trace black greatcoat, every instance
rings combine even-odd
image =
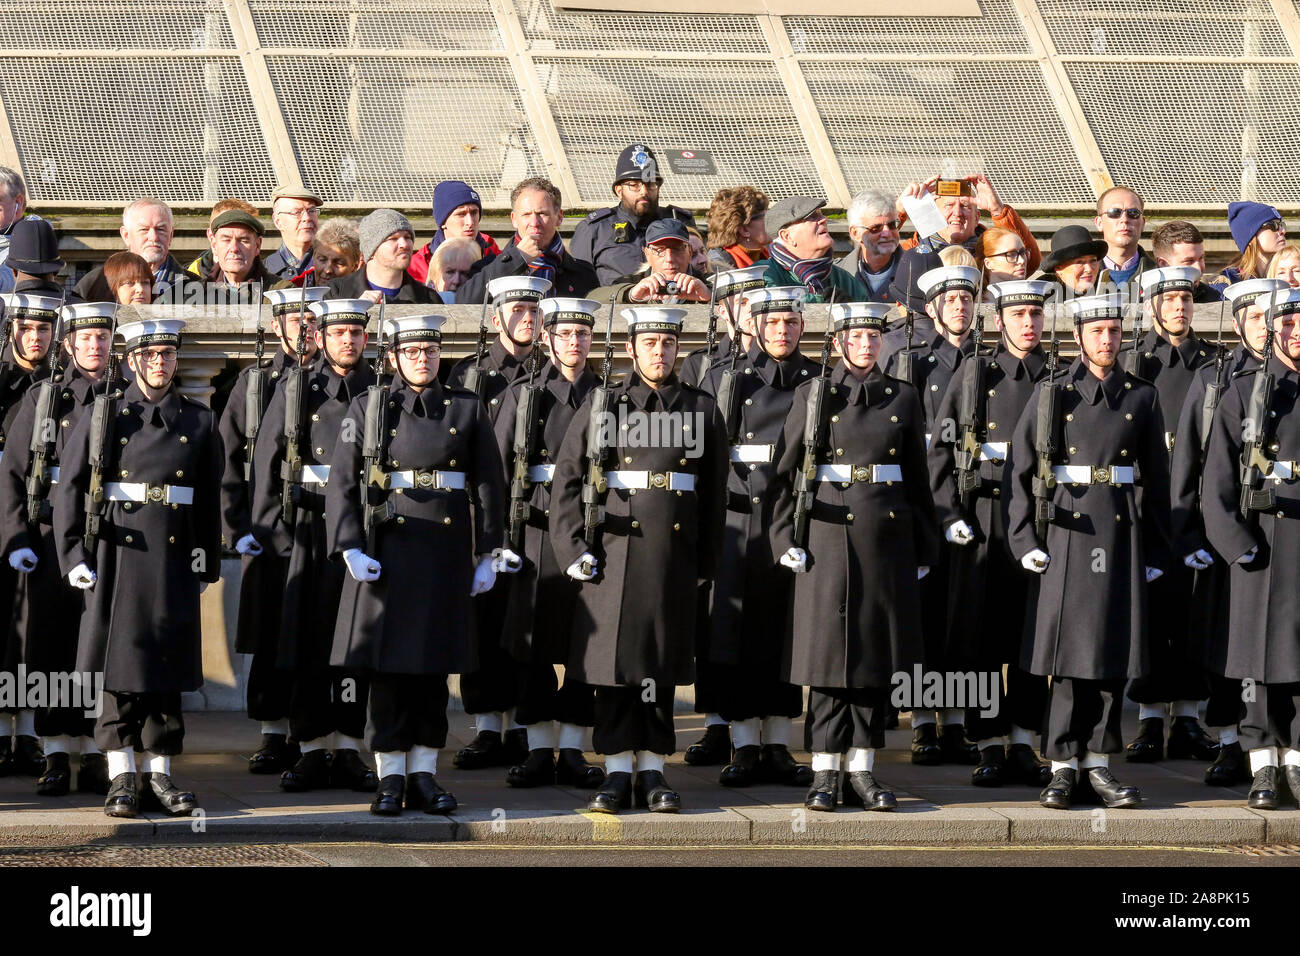
[[[606,518],[596,542],[584,542],[582,492],[592,393],[574,416],[561,446],[552,491],[550,532],[558,567],[566,570],[587,550],[598,559],[596,580],[580,585],[567,676],[597,686],[638,686],[647,677],[660,685],[688,685],[694,678],[694,635],[698,581],[713,578],[723,522],[728,454],[725,430],[712,398],[670,376],[655,392],[633,371],[614,387],[613,414],[671,411],[691,428],[695,437],[687,439],[681,428],[673,430],[680,441],[658,443],[658,448],[627,444],[636,419],[629,418],[629,431],[614,425],[618,443],[605,468],[695,474],[695,493],[652,488],[645,490],[609,489],[605,497]],[[688,455],[687,443],[694,445],[696,458]]]
[[[1052,560],[1038,582],[1036,607],[1027,618],[1020,666],[1029,673],[1089,680],[1115,680],[1143,676],[1148,670],[1145,567],[1168,568],[1172,559],[1169,550],[1169,468],[1162,416],[1155,387],[1128,375],[1116,364],[1102,381],[1098,379],[1076,358],[1064,376],[1059,376],[1062,448],[1055,465],[1138,466],[1144,483],[1143,507],[1139,508],[1133,485],[1057,483],[1051,498],[1057,509],[1044,543],[1035,534],[1032,482],[1037,463],[1034,451],[1039,383],[1016,427],[1004,473],[1004,496],[1009,498],[1008,535],[1016,562],[1037,547],[1047,552]]]
[[[253,532],[265,549],[289,553],[281,606],[277,666],[287,670],[320,667],[328,663],[346,569],[340,562],[329,560],[326,539],[325,486],[315,483],[300,484],[293,528],[286,527],[283,518],[281,469],[287,446],[285,431],[287,389],[280,388],[268,406],[256,446],[254,465]],[[342,378],[321,357],[306,371],[299,450],[305,465],[330,466],[348,406],[375,380],[370,366],[361,365]],[[352,440],[361,440],[360,432]]]
[[[768,535],[776,470],[776,453],[798,386],[816,377],[821,365],[797,353],[784,362],[776,361],[755,345],[737,369],[739,424],[733,431],[738,445],[771,445],[771,459],[766,463],[729,463],[726,522],[713,590],[709,638],[705,643],[709,661],[730,665],[748,665],[747,671],[767,674],[773,680],[780,672],[794,587],[793,575],[776,561]],[[711,369],[703,389],[715,396],[728,362],[723,360]]]
[[[934,434],[928,453],[930,484],[941,529],[945,529],[963,519],[973,531],[976,540],[964,546],[949,545],[949,591],[947,609],[947,660],[975,669],[999,669],[1004,663],[1017,661],[1024,610],[1030,598],[1028,577],[1013,558],[1008,544],[1002,486],[1005,463],[985,458],[977,464],[980,480],[972,505],[963,508],[958,491],[955,446],[961,439],[960,420],[964,367],[951,381],[938,410]],[[1013,431],[1036,385],[1047,373],[1047,356],[1037,347],[1022,360],[1000,345],[993,356],[980,356],[985,372],[975,411],[976,434],[981,444],[1010,444]]]
[[[520,379],[527,377],[527,356],[521,361],[506,350],[498,338],[492,339],[484,355],[480,369],[485,383],[483,397],[491,419],[494,423],[499,415],[502,398],[511,385]],[[474,366],[474,356],[470,355],[457,363],[453,368],[447,380],[448,385],[463,389],[466,376]]]
[[[6,437],[20,409],[23,396],[33,382],[33,374],[14,364],[11,359],[0,363],[0,457],[7,445]],[[0,567],[0,621],[9,622],[13,614],[18,575],[5,561]],[[20,658],[21,650],[12,631],[7,626],[4,631],[5,648],[0,661],[9,672],[14,670]]]
[[[508,592],[502,638],[502,645],[520,662],[567,663],[578,585],[557,565],[549,536],[549,517],[553,483],[537,482],[531,486],[529,519],[525,526],[524,565],[519,572],[506,576]],[[567,381],[553,363],[549,362],[538,373],[538,383],[543,384],[529,465],[554,464],[571,421],[588,393],[601,379],[585,369],[575,384]],[[520,394],[528,378],[517,380],[503,395],[495,427],[497,445],[505,466],[507,494],[513,477],[515,421]]]
[[[1228,562],[1231,592],[1226,652],[1221,673],[1232,680],[1249,678],[1269,685],[1300,682],[1300,601],[1294,579],[1300,560],[1300,482],[1293,479],[1267,482],[1276,494],[1276,506],[1268,512],[1257,512],[1248,522],[1239,512],[1241,451],[1247,406],[1259,366],[1250,366],[1235,375],[1216,409],[1207,450],[1202,505],[1206,531],[1217,553]],[[1300,460],[1300,377],[1272,354],[1268,364],[1276,379],[1266,440],[1267,456],[1276,461]],[[1231,564],[1256,545],[1260,553],[1248,565]]]
[[[782,677],[793,684],[852,689],[890,687],[891,675],[922,660],[919,566],[932,566],[937,558],[939,537],[926,466],[923,410],[915,389],[874,369],[859,382],[842,361],[831,371],[826,406],[826,443],[819,451],[819,464],[899,465],[903,482],[815,483],[808,539],[808,571],[793,576],[795,591]],[[777,480],[773,487],[772,550],[777,558],[793,546],[794,474],[802,465],[808,388],[798,388],[777,449]]]
[[[920,393],[927,426],[927,437],[937,418],[938,408],[950,382],[963,361],[974,353],[974,337],[969,335],[960,348],[954,346],[936,329],[927,315],[916,320],[912,335],[912,347],[913,381]],[[877,363],[886,376],[896,377],[899,353],[905,350],[908,336],[904,325],[884,335],[880,356]]]
[[[64,447],[59,485],[53,499],[54,527],[64,577],[83,561],[98,574],[98,582],[87,594],[78,647],[77,670],[103,672],[105,689],[122,692],[155,693],[194,691],[202,684],[199,584],[220,579],[220,485],[223,449],[212,410],[172,388],[156,403],[147,402],[134,382],[117,403],[110,441],[106,442],[105,480],[193,487],[193,505],[107,501],[94,555],[84,548],[84,500],[89,488],[89,412],[82,415]]]
[[[502,547],[505,490],[502,466],[485,408],[474,393],[433,383],[419,393],[397,380],[389,393],[384,471],[433,469],[466,473],[466,489],[395,489],[389,495],[395,518],[379,525],[373,557],[383,566],[378,581],[362,583],[348,576],[343,583],[330,665],[389,674],[440,675],[470,671],[476,666],[470,643],[470,591],[477,557]],[[361,514],[362,441],[336,443],[326,493],[327,544],[331,557],[352,548],[367,549]],[[368,395],[364,393],[350,403],[347,415],[357,436],[362,436]]]
[[[241,653],[273,652],[277,642],[287,561],[287,541],[275,549],[263,541],[263,553],[256,556],[242,556],[239,599],[236,629],[236,650]],[[223,444],[224,468],[221,483],[221,514],[223,536],[231,549],[245,535],[252,532],[251,504],[253,495],[253,477],[247,457],[247,441],[245,436],[249,366],[239,371],[218,425]],[[278,347],[271,359],[264,361],[263,394],[263,417],[285,374],[297,360]],[[259,427],[259,442],[264,433],[264,425]]]
[[[731,336],[723,334],[716,341],[712,353],[705,347],[693,350],[683,358],[678,374],[679,379],[686,384],[701,388],[705,388],[703,381],[714,362],[723,361],[729,362],[732,348]],[[743,367],[748,359],[748,353],[742,350],[737,356],[737,368]]]

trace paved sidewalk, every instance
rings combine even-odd
[[[204,812],[200,818],[171,819],[155,814],[126,822],[104,816],[101,797],[73,794],[63,798],[37,798],[32,778],[0,778],[0,847],[132,843],[249,843],[470,841],[522,845],[590,844],[701,845],[1003,846],[1007,845],[1182,846],[1300,844],[1300,810],[1261,812],[1245,808],[1246,786],[1210,789],[1201,781],[1205,764],[1181,760],[1152,765],[1128,765],[1117,759],[1114,769],[1124,783],[1140,786],[1146,801],[1141,809],[1105,811],[1092,806],[1054,812],[1038,806],[1036,788],[977,789],[969,784],[970,767],[913,767],[908,757],[909,729],[889,732],[887,750],[878,753],[876,776],[900,798],[894,813],[869,813],[856,809],[821,815],[802,810],[803,790],[772,785],[732,791],[717,785],[718,768],[687,768],[679,754],[703,731],[701,716],[678,715],[678,756],[668,765],[667,778],[681,794],[685,810],[676,815],[631,811],[615,816],[585,813],[586,792],[568,788],[508,789],[503,769],[465,772],[451,768],[451,755],[473,735],[471,717],[452,713],[451,738],[440,760],[439,782],[457,796],[462,808],[449,818],[408,812],[395,819],[368,814],[368,795],[334,791],[289,795],[278,790],[278,777],[250,775],[242,758],[260,743],[256,724],[237,713],[187,714],[187,753],[175,761],[173,773],[180,784],[197,792]],[[1126,736],[1136,731],[1136,713],[1126,716]]]

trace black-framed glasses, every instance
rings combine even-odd
[[[1286,225],[1284,220],[1280,218],[1276,218],[1267,222],[1261,227],[1261,231],[1266,230],[1278,232],[1286,232]]]
[[[1003,259],[1013,263],[1027,261],[1028,257],[1027,250],[1020,248],[992,254],[986,258]]]
[[[1125,217],[1130,220],[1135,221],[1143,217],[1143,210],[1139,208],[1133,207],[1125,208],[1115,207],[1104,211],[1103,215],[1108,218],[1115,220]]]
[[[440,356],[440,346],[435,345],[422,347],[416,346],[407,346],[400,349],[401,355],[410,362],[418,361],[421,356],[430,361]]]

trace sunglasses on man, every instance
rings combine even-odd
[[[1108,218],[1115,220],[1125,217],[1130,220],[1135,221],[1139,219],[1143,216],[1143,210],[1139,208],[1122,208],[1116,207],[1104,211],[1103,215]]]

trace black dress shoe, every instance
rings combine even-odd
[[[1219,751],[1214,760],[1205,770],[1205,784],[1213,786],[1232,786],[1244,783],[1251,779],[1245,755],[1239,743],[1235,742],[1220,746]]]
[[[406,809],[422,809],[427,814],[449,814],[457,809],[458,804],[454,796],[439,785],[434,775],[426,772],[418,772],[409,775],[406,782]]]
[[[554,750],[540,748],[530,752],[524,762],[510,768],[507,772],[506,782],[510,787],[525,788],[555,785],[557,776]]]
[[[679,794],[671,789],[661,771],[655,770],[640,771],[636,774],[634,790],[636,807],[647,809],[651,812],[678,812],[681,808],[681,800]]]
[[[1219,743],[1207,734],[1196,717],[1175,717],[1172,722],[1166,752],[1169,759],[1193,759],[1207,761],[1215,759],[1219,750]]]
[[[936,726],[932,723],[918,725],[914,730],[913,739],[911,747],[911,760],[914,765],[922,765],[931,766],[943,764],[943,753],[939,746]]]
[[[1163,759],[1164,723],[1163,718],[1147,718],[1140,721],[1138,735],[1125,747],[1125,757],[1128,762],[1157,762]]]
[[[329,785],[335,789],[345,789],[357,792],[373,792],[377,786],[378,780],[376,772],[368,766],[355,749],[347,748],[333,751],[330,767]]]
[[[1300,767],[1288,765],[1282,768],[1282,776],[1285,781],[1290,792],[1290,802],[1300,807]]]
[[[39,778],[45,772],[46,766],[45,755],[38,739],[28,735],[20,735],[15,738],[15,744],[13,754],[13,774]]]
[[[1055,809],[1069,809],[1071,805],[1073,792],[1077,781],[1077,773],[1074,769],[1066,767],[1056,771],[1048,784],[1040,794],[1040,804],[1046,808]]]
[[[1279,789],[1280,768],[1271,766],[1263,767],[1254,774],[1247,800],[1247,806],[1252,809],[1276,810],[1280,807]]]
[[[137,774],[133,772],[126,772],[113,777],[105,802],[104,811],[108,816],[129,818],[138,816],[140,808],[137,786]]]
[[[1122,808],[1139,806],[1141,802],[1140,790],[1136,787],[1121,785],[1107,767],[1095,767],[1087,769],[1088,782],[1092,790],[1107,808]]]
[[[100,795],[107,795],[110,785],[107,768],[107,760],[103,753],[81,754],[76,785],[77,791],[83,793],[92,793]]]
[[[555,783],[559,785],[574,786],[580,789],[594,789],[599,787],[605,782],[605,771],[600,767],[588,764],[582,751],[575,748],[562,748],[557,753]]]
[[[505,731],[503,738],[503,754],[502,758],[504,766],[512,766],[524,762],[530,753],[526,727]]]
[[[893,811],[898,805],[894,794],[879,785],[870,771],[849,771],[846,775],[853,791],[866,811]]]
[[[170,816],[189,816],[198,806],[197,799],[194,793],[182,790],[175,785],[168,774],[154,773],[143,773],[142,784],[141,805],[143,809],[158,809]]]
[[[46,757],[44,773],[38,778],[36,791],[39,796],[63,796],[69,793],[71,785],[71,773],[69,757],[67,753],[52,753]]]
[[[725,787],[749,787],[759,782],[759,767],[761,751],[759,745],[747,745],[735,749],[731,762],[722,769],[718,782]]]
[[[472,770],[511,765],[504,758],[504,749],[501,734],[495,731],[480,731],[466,747],[457,752],[453,760],[453,766],[459,769]]]
[[[1007,750],[1007,762],[1004,775],[1008,781],[1041,788],[1048,785],[1053,776],[1050,766],[1041,762],[1031,746],[1024,744],[1011,744]]]
[[[784,744],[764,744],[761,749],[759,768],[759,780],[790,786],[808,787],[812,783],[814,775],[810,767],[798,763]]]
[[[840,772],[833,770],[814,771],[813,781],[805,799],[805,809],[821,812],[831,812],[835,811],[840,785]]]
[[[614,772],[608,774],[603,785],[592,797],[587,806],[588,810],[597,812],[614,813],[632,808],[632,774],[625,772]]]
[[[370,806],[370,812],[375,815],[392,816],[401,815],[406,779],[405,775],[399,774],[394,774],[385,777],[380,780],[377,788],[376,795]]]
[[[972,784],[977,786],[992,787],[1000,787],[1004,781],[1006,766],[1006,754],[1001,744],[994,744],[980,750],[980,762],[972,773]]]
[[[292,767],[302,754],[296,743],[290,744],[285,734],[262,734],[262,746],[248,758],[248,768],[251,773],[260,774],[273,774],[280,773]]]
[[[945,763],[970,765],[974,766],[980,762],[980,752],[978,746],[967,739],[962,724],[949,724],[940,727],[938,733],[938,743]]]
[[[280,781],[280,788],[286,792],[307,792],[312,790],[329,788],[330,784],[330,752],[322,748],[304,753],[293,766],[283,772]]]
[[[729,724],[716,724],[707,727],[702,738],[689,746],[684,753],[684,760],[689,766],[719,766],[728,763],[731,757],[732,749]]]

